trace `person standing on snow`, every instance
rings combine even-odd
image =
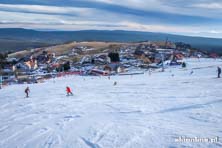
[[[218,73],[218,79],[219,77],[220,79],[221,69],[218,65],[217,69]]]
[[[25,90],[26,96],[27,99],[29,96],[29,94],[30,90],[28,86]]]
[[[182,68],[186,68],[186,63],[184,61],[182,64]]]
[[[73,95],[73,94],[70,87],[67,86],[66,88],[67,96],[72,95]]]

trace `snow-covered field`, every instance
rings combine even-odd
[[[45,147],[58,148],[83,148],[87,147],[96,148],[121,148],[176,147],[222,147],[222,115],[222,79],[217,79],[216,65],[222,66],[222,60],[206,59],[187,59],[187,68],[173,67],[169,68],[164,72],[160,72],[156,71],[151,74],[147,73],[143,75],[125,76],[113,76],[110,80],[106,77],[92,77],[70,76],[47,81],[46,83],[29,85],[31,91],[30,98],[25,98],[24,90],[28,85],[16,85],[3,88],[0,92],[0,148],[41,148]],[[219,140],[215,143],[209,142],[175,142],[180,136],[190,138],[214,138],[218,136]],[[68,84],[73,90],[74,96],[66,97],[65,88]],[[194,72],[191,76],[191,68]],[[113,86],[115,80],[117,85]]]

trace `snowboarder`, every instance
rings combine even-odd
[[[66,88],[67,96],[72,95],[73,95],[73,94],[70,87],[67,86]]]
[[[26,96],[27,99],[29,96],[29,94],[30,90],[28,86],[25,90]]]
[[[219,77],[220,79],[221,69],[218,65],[217,69],[218,73],[218,79]]]

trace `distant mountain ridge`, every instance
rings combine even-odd
[[[74,41],[105,41],[110,42],[108,41],[117,42],[136,42],[149,40],[150,41],[165,41],[167,37],[169,41],[176,42],[182,42],[186,43],[191,44],[192,47],[201,49],[214,51],[222,54],[222,39],[211,38],[199,37],[194,37],[178,35],[169,34],[161,33],[145,32],[131,31],[113,30],[115,31],[101,30],[94,30],[72,31],[39,31],[27,29],[15,28],[2,28],[0,31],[0,51],[7,50],[19,50],[39,47],[48,46],[56,44],[61,44],[65,42]]]

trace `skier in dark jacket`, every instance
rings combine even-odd
[[[186,68],[186,63],[184,61],[182,64],[182,68]]]
[[[218,65],[217,69],[218,73],[218,79],[219,77],[220,79],[221,69]]]
[[[29,94],[30,90],[28,86],[25,90],[26,96],[27,99],[29,96]]]

